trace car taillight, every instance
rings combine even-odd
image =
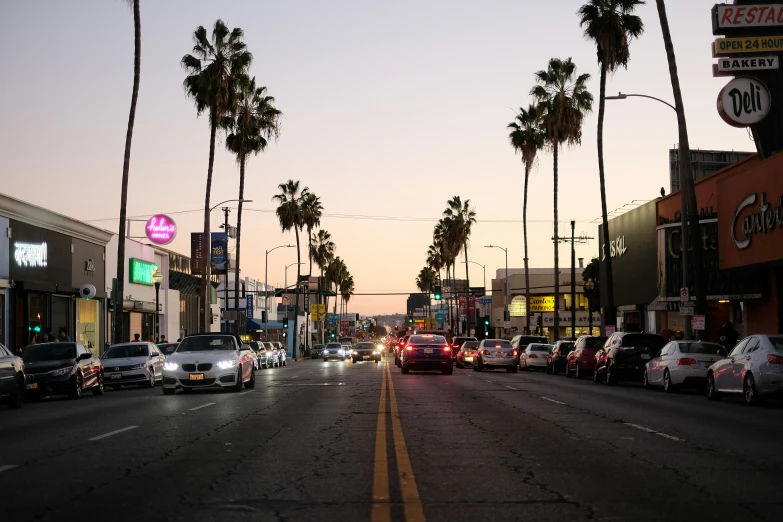
[[[767,358],[769,364],[783,364],[783,356],[774,354],[768,354]]]
[[[692,358],[681,358],[677,360],[677,365],[694,365],[698,364],[698,361]]]
[[[484,355],[488,355],[491,353],[488,350],[484,349],[480,351],[480,354]]]
[[[412,346],[408,346],[404,349],[406,349],[406,351],[413,351],[413,347]]]
[[[517,355],[517,351],[516,350],[512,350],[511,354],[512,356],[516,356]]]
[[[533,359],[535,358],[537,358],[539,357],[535,354],[531,354],[527,357]]]
[[[442,348],[444,352],[451,352],[451,347],[447,345],[445,346],[442,347]]]

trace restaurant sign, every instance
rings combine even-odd
[[[745,249],[750,246],[754,235],[770,233],[780,231],[783,226],[783,196],[778,196],[776,201],[771,204],[766,200],[766,192],[761,192],[759,197],[754,191],[740,202],[735,210],[731,227],[731,235],[734,245],[739,249]],[[746,209],[750,209],[751,212],[741,217]],[[758,206],[754,206],[758,201]]]
[[[757,124],[767,116],[770,110],[771,104],[770,92],[763,83],[754,78],[744,77],[737,77],[730,81],[718,94],[717,103],[718,112],[725,122],[735,127],[745,127]]]
[[[783,26],[783,5],[775,4],[747,5],[743,6],[722,4],[716,4],[712,10],[713,34],[724,34],[733,30],[761,27],[765,28],[779,27]]]
[[[553,312],[555,307],[555,301],[554,296],[531,296],[530,301],[530,312],[540,313],[541,312]]]

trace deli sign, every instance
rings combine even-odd
[[[766,86],[755,78],[745,77],[737,77],[729,82],[718,94],[717,103],[718,112],[726,123],[735,127],[745,127],[757,124],[765,118],[769,113],[771,105],[771,98],[770,93]]]
[[[718,4],[712,8],[713,34],[725,34],[736,29],[782,27],[783,23],[783,4],[738,5]]]

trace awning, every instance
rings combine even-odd
[[[659,297],[655,297],[651,303],[647,307],[647,311],[679,311],[680,307],[680,303],[677,301],[661,301]]]
[[[264,330],[264,322],[260,319],[247,319],[246,324],[246,329],[251,330]],[[277,321],[270,321],[268,324],[268,330],[282,330],[283,326],[281,322]]]

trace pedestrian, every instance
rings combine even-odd
[[[160,343],[163,344],[167,343],[166,336],[161,334]]]
[[[140,334],[136,333],[135,335],[134,333],[134,342],[140,342],[141,337]]]
[[[46,332],[45,331],[42,335],[42,341],[40,342],[47,343],[51,341],[50,334]]]
[[[70,338],[67,334],[66,328],[62,327],[59,330],[58,341],[61,342],[71,342]]]
[[[37,333],[35,333],[31,336],[29,344],[32,345],[38,344],[39,342]]]
[[[155,343],[155,340],[152,334],[150,334],[147,339],[147,342],[151,343]]]
[[[738,340],[739,334],[735,329],[732,322],[726,322],[721,328],[719,332],[721,344],[723,344],[724,348],[727,353],[732,353],[731,352],[736,345]]]

